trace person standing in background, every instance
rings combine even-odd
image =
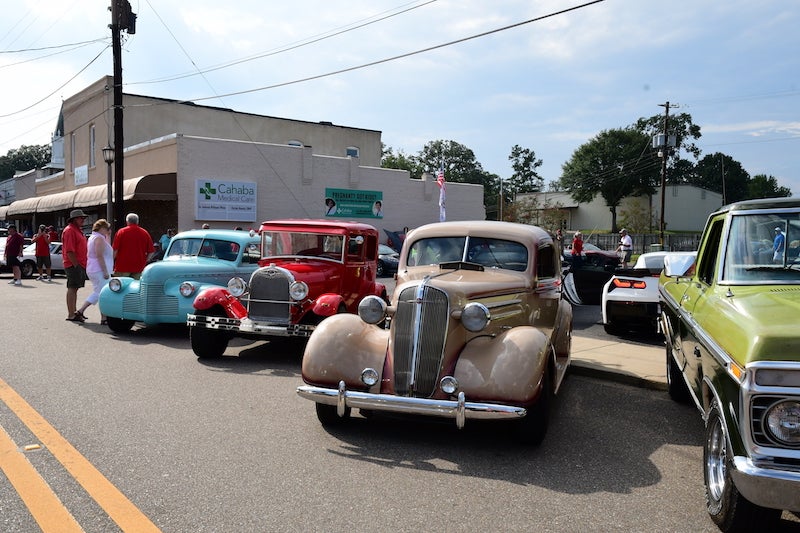
[[[37,281],[43,281],[51,282],[52,278],[50,248],[50,237],[45,225],[40,225],[37,234],[33,236],[32,240],[36,244],[35,251],[36,262],[38,270],[38,274]],[[46,274],[43,273],[46,269]]]
[[[113,266],[113,249],[110,242],[110,224],[104,219],[99,219],[94,224],[87,245],[88,251],[86,273],[93,286],[93,292],[88,296],[77,314],[86,319],[84,312],[91,305],[97,304],[100,292],[104,286],[108,284]],[[106,317],[101,315],[100,325],[106,325]]]
[[[67,288],[66,303],[68,311],[67,321],[83,323],[85,319],[82,314],[77,312],[77,294],[79,289],[85,286],[87,259],[87,240],[83,234],[82,227],[88,215],[80,209],[75,209],[70,212],[67,225],[62,233],[62,248],[63,262],[67,279]]]
[[[114,259],[114,276],[121,277],[131,277],[138,280],[148,261],[154,253],[154,244],[149,232],[139,226],[139,216],[135,213],[129,213],[126,217],[127,226],[118,230],[113,241]]]
[[[573,270],[581,268],[583,259],[582,255],[583,247],[582,233],[578,230],[574,235],[572,243],[571,251],[572,259],[572,268]]]
[[[4,252],[7,266],[11,267],[13,275],[13,279],[9,283],[10,285],[21,286],[21,264],[19,259],[22,255],[25,241],[22,235],[16,230],[16,226],[12,224],[8,226],[8,235],[6,240],[6,244]]]
[[[622,264],[622,268],[627,268],[631,257],[633,248],[632,243],[632,239],[625,228],[620,230],[620,240],[617,249]]]

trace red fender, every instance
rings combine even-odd
[[[205,289],[197,296],[193,303],[194,308],[199,311],[207,310],[217,305],[221,306],[229,317],[233,318],[242,319],[247,317],[247,310],[236,297],[232,296],[226,288],[219,287]]]
[[[338,313],[339,306],[345,302],[341,295],[337,294],[324,294],[317,298],[311,310],[317,315],[326,317],[334,315]]]

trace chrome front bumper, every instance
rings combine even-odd
[[[749,501],[759,506],[796,512],[800,511],[800,471],[781,470],[774,468],[767,468],[755,465],[748,457],[736,456],[733,460],[733,468],[731,476],[738,491]]]
[[[298,395],[318,403],[337,406],[338,416],[344,416],[347,407],[379,411],[386,411],[406,414],[431,416],[455,419],[458,429],[463,428],[466,419],[497,420],[519,419],[526,416],[526,408],[488,403],[466,402],[464,392],[459,392],[457,400],[447,400],[405,397],[346,390],[345,384],[342,380],[337,389],[305,385],[297,388]]]
[[[248,318],[238,319],[223,317],[189,314],[187,317],[187,325],[191,327],[196,327],[221,330],[246,334],[250,334],[270,336],[293,337],[309,337],[315,328],[314,325],[297,324],[281,325],[277,325],[261,322],[254,321]]]

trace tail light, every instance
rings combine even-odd
[[[628,279],[614,278],[613,282],[614,288],[624,288],[643,289],[647,286],[645,281],[641,280],[632,280]]]

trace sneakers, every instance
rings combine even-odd
[[[13,283],[13,285],[17,286],[21,286],[22,285],[21,280],[14,280]]]
[[[43,279],[43,277],[42,276],[38,276],[38,277],[34,279],[37,281],[42,281]]]
[[[42,276],[42,279],[45,281],[49,281],[47,282],[51,281],[49,276],[45,274],[45,275]]]
[[[10,285],[14,285],[16,284],[16,280],[13,280],[13,279],[7,283]]]

